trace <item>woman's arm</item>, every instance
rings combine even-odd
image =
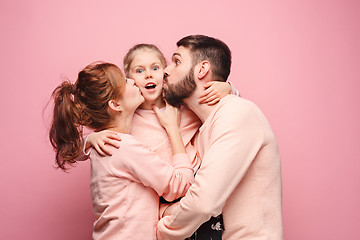
[[[162,159],[153,151],[134,137],[129,135],[128,136],[124,136],[119,151],[115,151],[112,157],[122,159],[121,161],[115,161],[114,169],[112,170],[115,175],[123,175],[124,169],[133,176],[135,177],[134,181],[140,181],[145,186],[153,188],[159,196],[163,196],[167,201],[171,201],[185,195],[188,189],[194,180],[194,173],[187,154],[183,153],[178,153],[173,155],[171,161]]]

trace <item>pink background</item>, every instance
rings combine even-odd
[[[218,37],[228,44],[233,54],[233,65],[230,79],[245,97],[257,103],[267,116],[272,125],[278,140],[282,157],[284,237],[289,240],[320,239],[334,240],[343,239],[360,239],[360,161],[359,137],[360,133],[359,91],[360,47],[360,2],[355,0],[318,0],[288,1],[284,0],[232,1],[186,0],[174,2],[168,1],[111,0],[99,1],[89,0],[73,1],[24,1],[17,0],[0,2],[1,35],[0,39],[1,59],[1,84],[0,91],[1,119],[0,214],[0,239],[90,239],[93,219],[89,188],[89,162],[80,163],[67,174],[54,169],[54,156],[47,137],[49,115],[44,109],[51,93],[64,76],[75,80],[77,72],[87,64],[96,60],[105,60],[121,65],[123,56],[132,45],[141,42],[156,43],[169,59],[177,40],[186,35],[199,33]]]

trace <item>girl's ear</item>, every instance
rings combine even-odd
[[[110,108],[111,109],[114,111],[121,112],[123,111],[123,109],[120,104],[120,102],[116,102],[115,100],[110,100],[108,103],[108,105]]]
[[[205,60],[199,63],[199,71],[197,76],[199,79],[203,79],[208,73],[210,70],[210,62],[206,60]]]

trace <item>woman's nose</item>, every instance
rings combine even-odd
[[[127,78],[127,82],[131,84],[132,85],[133,85],[135,84],[135,80]]]

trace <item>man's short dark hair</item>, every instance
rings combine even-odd
[[[215,80],[219,80],[226,81],[230,73],[231,63],[231,52],[229,48],[225,43],[218,39],[202,35],[192,35],[185,37],[178,41],[177,44],[178,47],[182,46],[190,49],[193,59],[193,63],[194,65],[204,60],[208,60],[211,64],[211,70],[215,77],[216,78],[221,78]]]

